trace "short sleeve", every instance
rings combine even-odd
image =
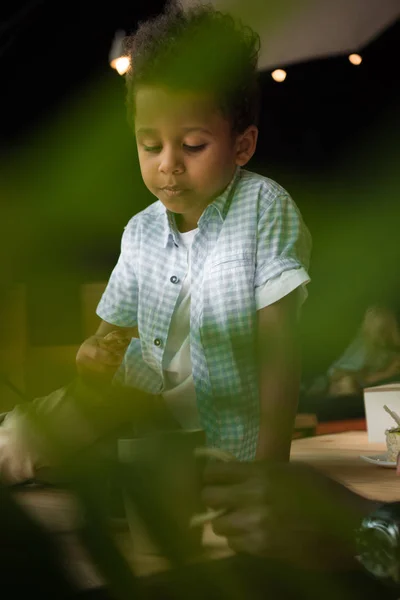
[[[286,271],[294,269],[303,269],[306,273],[309,267],[311,248],[311,236],[296,205],[288,194],[283,191],[276,195],[261,214],[258,224],[257,255],[255,279],[255,288],[262,286],[268,281],[278,277]]]
[[[304,268],[299,268],[286,271],[274,278],[269,280],[264,284],[255,289],[256,307],[257,311],[280,300],[295,290],[299,289],[298,298],[299,308],[303,305],[308,295],[306,286],[310,282],[310,278]]]
[[[106,288],[97,307],[96,313],[100,318],[109,323],[122,327],[135,327],[137,323],[138,289],[138,280],[135,272],[134,257],[138,255],[138,245],[133,227],[130,222],[123,232],[121,243],[121,249],[118,261],[112,272]]]

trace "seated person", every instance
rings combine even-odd
[[[344,352],[329,368],[326,375],[316,379],[308,391],[308,395],[318,395],[323,393],[329,396],[354,395],[359,395],[365,387],[377,385],[395,379],[400,380],[400,327],[394,311],[386,307],[378,306],[372,306],[367,309],[361,326],[356,336]]]

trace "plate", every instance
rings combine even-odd
[[[361,455],[360,458],[365,461],[375,465],[387,468],[396,468],[396,462],[394,461],[388,461],[387,459],[387,455],[388,454],[384,453],[382,454],[366,456],[367,455]]]

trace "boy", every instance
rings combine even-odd
[[[178,5],[171,5],[162,15],[140,25],[136,34],[126,41],[132,67],[127,76],[128,116],[133,123],[143,181],[158,200],[130,220],[122,236],[121,253],[96,312],[103,319],[97,332],[81,345],[76,360],[81,379],[102,385],[112,382],[132,391],[132,415],[142,401],[185,429],[204,429],[208,445],[226,450],[239,460],[267,459],[288,460],[299,385],[299,364],[296,336],[297,310],[304,299],[311,238],[292,199],[277,183],[242,169],[254,155],[257,139],[258,85],[257,76],[258,36],[248,28],[205,5],[185,11]],[[99,430],[126,418],[127,406],[123,399],[120,414],[89,394],[84,407],[73,405],[74,394],[84,397],[74,389],[55,392],[36,404],[49,419],[61,405],[49,428],[63,437],[74,431],[73,444],[81,443],[87,433],[92,441]],[[9,439],[17,438],[18,412],[13,411],[0,432],[0,469],[15,481],[32,472],[36,462],[20,445],[15,452]],[[107,346],[109,334],[131,340],[128,347]],[[82,409],[86,417],[80,427],[72,425]],[[19,470],[24,455],[27,468]]]
[[[120,256],[97,310],[102,322],[95,336],[83,342],[76,358],[81,371],[109,369],[114,357],[98,346],[105,334],[117,329],[133,338],[115,380],[153,394],[161,394],[168,409],[183,428],[204,428],[209,445],[226,449],[240,460],[259,458],[287,459],[297,404],[299,373],[295,331],[297,310],[304,297],[311,239],[298,211],[286,191],[270,179],[242,170],[256,151],[258,98],[257,65],[259,38],[254,32],[210,7],[199,6],[186,11],[174,3],[160,16],[141,25],[136,34],[127,40],[127,52],[132,64],[127,76],[128,112],[133,121],[143,182],[158,200],[130,220],[123,233]]]

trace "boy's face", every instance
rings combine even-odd
[[[257,131],[255,127],[249,128],[251,137],[254,141],[254,150],[249,154],[249,139],[243,138],[246,134],[237,135],[233,134],[230,122],[221,114],[212,98],[208,94],[201,95],[191,92],[176,92],[160,87],[141,87],[136,91],[135,116],[135,127],[139,159],[142,176],[146,186],[170,211],[178,215],[178,226],[183,231],[197,227],[197,223],[204,210],[228,185],[234,174],[236,165],[245,165],[254,153]]]

